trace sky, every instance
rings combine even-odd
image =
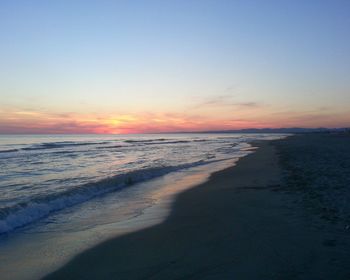
[[[182,131],[194,131],[274,127],[350,127],[350,1],[279,0],[273,1],[229,0],[192,0],[92,1],[86,0],[34,1],[0,0],[0,133],[136,133]]]

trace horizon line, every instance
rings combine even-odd
[[[206,134],[215,133],[256,133],[256,131],[260,131],[267,130],[271,131],[271,133],[280,133],[279,130],[297,130],[301,131],[304,130],[305,132],[310,131],[310,132],[315,131],[333,131],[346,130],[350,130],[350,127],[338,127],[334,128],[324,127],[318,127],[314,128],[306,127],[285,127],[273,128],[268,127],[264,128],[251,128],[237,129],[215,130],[188,131],[181,131],[149,132],[140,132],[118,133],[88,133],[82,132],[72,133],[66,132],[68,133],[22,133],[24,132],[4,133],[0,132],[0,135],[129,135],[152,134],[181,134],[202,133]]]

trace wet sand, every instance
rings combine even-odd
[[[350,279],[350,270],[344,263],[348,254],[347,247],[335,246],[327,241],[332,240],[326,224],[321,221],[315,226],[313,222],[313,216],[299,204],[296,195],[280,191],[283,186],[282,171],[275,145],[271,142],[259,142],[259,149],[254,153],[240,160],[237,165],[213,174],[207,182],[179,194],[167,219],[162,223],[143,230],[109,240],[80,254],[59,270],[49,275],[44,279]]]

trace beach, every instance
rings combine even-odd
[[[294,140],[309,145],[316,139],[328,137],[320,134],[315,136],[293,136],[283,140],[254,143],[259,147],[257,151],[239,160],[236,166],[214,173],[208,181],[178,195],[167,218],[163,223],[109,240],[80,254],[54,273],[48,275],[45,279],[349,279],[350,275],[348,260],[350,255],[349,234],[345,223],[336,223],[324,218],[318,208],[304,206],[308,198],[303,195],[305,192],[287,187],[288,178],[285,160],[281,161],[286,146],[295,145]],[[315,201],[309,199],[309,205],[316,205]]]

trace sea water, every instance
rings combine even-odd
[[[149,134],[141,135],[0,135],[0,271],[2,279],[34,279],[55,268],[79,252],[110,237],[159,222],[161,217],[166,215],[165,207],[153,207],[166,204],[176,193],[201,182],[213,172],[225,168],[252,151],[250,142],[256,140],[269,140],[284,137],[284,135],[258,134]]]

